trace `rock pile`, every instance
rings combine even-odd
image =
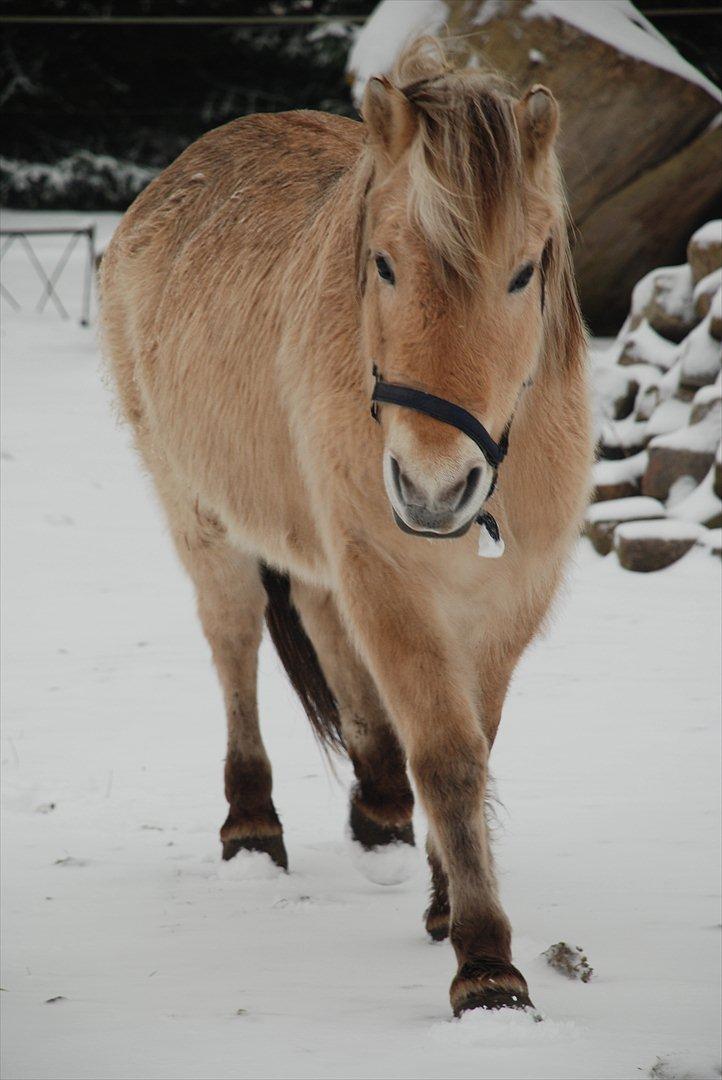
[[[595,467],[594,503],[587,513],[585,532],[600,555],[615,551],[623,567],[641,572],[669,566],[697,544],[719,554],[722,547],[722,460],[720,454],[722,413],[722,221],[716,219],[703,226],[690,238],[685,265],[656,269],[642,278],[633,290],[630,312],[611,349],[593,355],[593,377],[598,413],[600,459]]]

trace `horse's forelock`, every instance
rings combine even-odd
[[[417,131],[409,152],[409,215],[426,238],[447,284],[474,285],[481,269],[502,237],[508,246],[517,244],[523,225],[524,172],[522,149],[513,110],[514,98],[507,84],[495,74],[457,66],[449,47],[434,39],[422,38],[409,45],[398,60],[392,79],[414,107],[417,115]]]

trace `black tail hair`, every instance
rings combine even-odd
[[[266,623],[280,660],[313,728],[314,733],[325,750],[341,751],[345,749],[341,731],[338,704],[326,680],[315,649],[304,628],[298,612],[291,599],[289,575],[274,571],[261,561],[260,566],[261,579],[267,595]]]

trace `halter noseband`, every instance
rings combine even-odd
[[[377,367],[373,363],[374,388],[372,394],[370,411],[374,420],[380,423],[378,404],[389,404],[411,409],[458,429],[477,445],[493,471],[492,483],[485,499],[490,498],[496,487],[499,468],[507,454],[512,417],[508,422],[498,442],[496,442],[481,422],[468,411],[448,400],[411,387],[384,381]],[[501,546],[499,529],[495,518],[487,511],[483,511],[474,519],[487,533],[493,545]],[[545,304],[545,268],[543,255],[540,268],[541,286],[541,310],[543,316]],[[447,535],[450,539],[459,535],[459,531]],[[496,554],[504,552],[502,547]]]

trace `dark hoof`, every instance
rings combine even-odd
[[[427,932],[433,941],[437,942],[445,940],[449,936],[450,918],[450,913],[448,908],[445,909],[432,902],[425,914],[425,927]]]
[[[349,823],[353,839],[359,842],[364,849],[368,850],[396,843],[403,843],[413,846],[415,842],[412,822],[402,826],[384,825],[380,824],[374,820],[361,808],[357,802],[351,802]]]
[[[465,1012],[474,1009],[483,1009],[492,1010],[504,1008],[524,1009],[533,1007],[526,982],[522,974],[512,964],[490,958],[465,962],[451,984],[450,997],[454,1016],[459,1017]]]
[[[224,861],[230,861],[240,850],[263,852],[270,856],[273,862],[286,872],[288,868],[288,858],[282,835],[270,836],[235,838],[222,841],[222,857]]]

